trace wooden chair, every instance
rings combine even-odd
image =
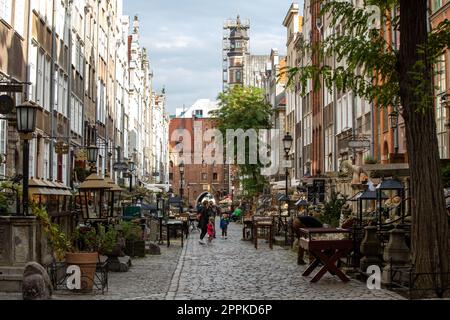
[[[261,231],[266,234],[269,245],[270,249],[273,249],[274,227],[274,221],[273,217],[261,216],[254,216],[253,219],[253,239],[256,250],[258,247],[258,243],[259,231]]]
[[[243,240],[253,240],[253,217],[249,215],[245,215],[243,219]],[[251,237],[247,236],[248,232],[249,230],[251,234],[250,236]]]

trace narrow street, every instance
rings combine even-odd
[[[171,247],[161,246],[162,255],[133,260],[133,266],[128,273],[109,273],[109,290],[103,295],[99,293],[88,295],[68,295],[55,292],[53,299],[73,300],[77,299],[114,300],[253,300],[318,300],[327,299],[340,300],[403,299],[398,294],[385,290],[368,290],[364,283],[352,279],[349,283],[345,284],[328,274],[316,284],[309,283],[310,277],[305,278],[301,276],[305,266],[296,265],[296,253],[275,245],[272,251],[262,239],[257,251],[249,241],[242,241],[242,225],[233,223],[229,227],[229,238],[225,240],[219,237],[210,245],[203,246],[198,243],[199,231],[190,234],[187,244],[182,250],[179,242],[173,240]],[[15,296],[9,295],[9,299],[21,299],[20,295]]]

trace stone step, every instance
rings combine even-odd
[[[24,268],[18,267],[0,267],[0,292],[22,292],[22,288],[23,274]]]

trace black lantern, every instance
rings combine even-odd
[[[37,105],[29,101],[27,101],[21,105],[17,106],[16,105],[17,127],[18,132],[22,135],[21,137],[23,140],[23,176],[22,180],[23,184],[23,193],[22,198],[23,210],[23,214],[25,217],[28,213],[28,208],[29,196],[28,192],[29,174],[29,148],[29,140],[33,138],[31,134],[36,130],[36,115],[39,108]]]
[[[284,152],[289,153],[292,147],[293,142],[293,138],[288,132],[283,139]]]
[[[185,170],[185,166],[183,161],[179,166],[180,174],[184,174]]]
[[[87,148],[87,156],[88,162],[92,163],[96,163],[97,162],[99,150],[98,147],[92,145],[88,147]]]
[[[447,94],[442,95],[441,100],[441,106],[447,109],[449,109],[450,107],[450,94],[447,93]]]
[[[25,134],[29,134],[34,132],[36,127],[36,115],[39,108],[37,105],[27,100],[24,104],[17,106],[16,105],[17,125],[17,129],[19,133]]]
[[[391,129],[396,129],[398,126],[398,112],[396,111],[394,111],[389,114],[389,117]]]
[[[132,161],[131,161],[127,164],[129,164],[129,169],[132,173],[135,169],[135,163]]]

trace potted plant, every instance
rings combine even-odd
[[[139,224],[132,222],[122,222],[121,227],[123,231],[126,242],[125,252],[128,256],[133,257],[145,257],[145,242],[142,238],[142,230]]]
[[[371,156],[369,155],[365,157],[364,160],[365,164],[377,164],[377,160]]]
[[[71,251],[66,253],[65,257],[67,265],[76,265],[80,267],[81,273],[81,291],[92,291],[96,267],[99,260],[99,252],[103,239],[102,240],[103,234],[92,227],[80,226],[74,231],[73,242],[73,246]]]

